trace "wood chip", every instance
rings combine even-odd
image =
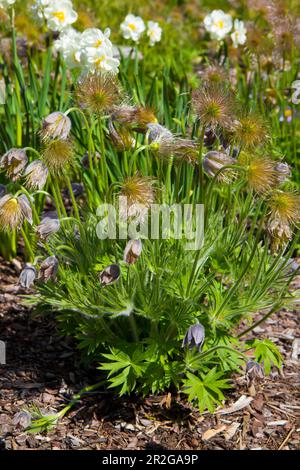
[[[214,429],[210,429],[206,431],[202,434],[202,439],[206,441],[212,438],[218,434],[226,430],[226,425],[223,425],[218,428]]]
[[[248,397],[244,395],[242,395],[233,405],[227,408],[222,409],[217,411],[216,413],[225,414],[231,414],[241,410],[249,406],[249,405],[253,400],[253,398],[252,397]]]
[[[240,423],[232,423],[231,425],[227,427],[226,431],[224,432],[225,440],[228,441],[233,438],[237,431],[240,426]]]

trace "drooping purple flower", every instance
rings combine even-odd
[[[205,338],[205,329],[203,325],[199,323],[190,326],[188,330],[187,331],[182,343],[182,347],[186,347],[190,349],[196,348],[200,351],[204,342]]]

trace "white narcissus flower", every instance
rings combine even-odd
[[[161,39],[162,33],[162,29],[157,22],[149,21],[148,20],[147,27],[148,25],[147,32],[147,36],[148,36],[150,40],[150,44],[152,47],[155,43],[160,41]]]
[[[213,39],[223,40],[228,33],[232,30],[232,19],[231,15],[225,13],[221,10],[214,10],[204,18],[204,25],[206,29],[211,35]]]
[[[103,32],[99,29],[92,28],[84,31],[81,37],[81,62],[86,65],[89,69],[96,70],[103,70],[114,74],[118,72],[118,68],[120,63],[118,59],[114,57],[114,51],[112,43],[109,39],[110,31],[108,28]]]
[[[231,35],[231,38],[233,42],[234,47],[237,48],[239,44],[240,45],[244,45],[247,39],[246,32],[247,34],[247,29],[246,29],[243,21],[236,19],[234,23],[234,31]]]
[[[142,34],[145,30],[146,29],[145,24],[142,18],[138,16],[136,16],[132,14],[128,14],[125,19],[121,24],[120,26],[122,33],[123,37],[126,39],[131,39],[135,42],[138,42]]]
[[[0,8],[4,8],[3,9],[13,5],[14,4],[16,0],[0,0]]]
[[[54,31],[61,31],[66,28],[72,24],[76,21],[78,17],[77,13],[73,10],[73,6],[71,0],[54,0],[45,8],[44,12],[47,23],[49,28]]]
[[[45,19],[45,16],[44,11],[46,7],[50,5],[51,1],[52,0],[35,0],[35,1],[31,7],[31,8],[33,11],[35,16],[40,20]]]
[[[71,27],[61,32],[59,39],[54,42],[54,46],[56,50],[60,52],[68,67],[73,68],[77,67],[81,65],[81,42],[82,34],[73,28]]]
[[[105,46],[111,46],[111,42],[109,39],[110,33],[110,29],[106,28],[103,33],[100,29],[94,28],[88,28],[82,33],[81,42],[81,47],[84,48],[92,47],[93,48],[99,48]]]
[[[92,70],[96,71],[101,70],[115,74],[118,72],[118,68],[120,63],[118,59],[114,58],[112,49],[104,47],[105,48],[90,48],[89,52],[87,56],[87,66]]]

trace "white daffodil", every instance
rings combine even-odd
[[[105,46],[111,46],[111,43],[109,39],[110,33],[110,29],[108,28],[107,27],[103,33],[100,29],[94,28],[90,28],[85,30],[82,34],[81,41],[81,47],[84,48],[92,47],[93,48],[99,48]]]
[[[81,41],[80,45],[81,49],[81,63],[85,65],[88,68],[94,70],[102,70],[113,73],[117,73],[120,61],[114,57],[114,51],[112,43],[109,39],[110,31],[108,28],[103,32],[99,29],[91,28],[84,31],[81,36]]]
[[[73,6],[71,0],[54,0],[45,8],[44,12],[47,23],[49,28],[54,31],[61,31],[66,28],[72,24],[76,21],[78,17],[77,13],[73,10]]]
[[[31,8],[33,11],[35,16],[40,20],[45,19],[45,13],[44,15],[45,8],[49,6],[51,1],[52,0],[35,0],[35,1],[31,7]]]
[[[101,70],[114,74],[118,73],[118,68],[120,63],[118,59],[113,56],[113,47],[105,47],[93,48],[86,48],[86,65],[89,69],[94,71]]]
[[[237,49],[238,45],[244,45],[247,39],[246,32],[247,34],[247,29],[246,29],[243,21],[236,19],[234,23],[234,32],[231,34],[231,38],[233,42],[234,47]]]
[[[231,15],[225,13],[221,10],[213,10],[210,14],[205,17],[204,21],[204,25],[207,31],[211,34],[212,38],[219,40],[223,40],[225,37],[232,29],[233,24]]]
[[[59,39],[54,42],[54,46],[56,50],[60,52],[68,67],[75,68],[81,65],[81,42],[82,34],[73,28],[71,27],[61,32]]]
[[[155,43],[160,42],[162,34],[162,29],[157,22],[149,21],[148,20],[147,27],[147,36],[149,37],[150,41],[150,46],[153,46]]]
[[[131,39],[135,42],[138,42],[142,34],[145,30],[146,29],[145,24],[142,18],[138,16],[136,16],[132,14],[128,14],[125,19],[121,24],[120,26],[122,33],[123,37],[126,39]]]
[[[13,5],[14,4],[16,0],[0,0],[0,8],[4,8],[3,9]]]

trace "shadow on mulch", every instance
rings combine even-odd
[[[96,383],[100,379],[95,369],[84,369],[72,340],[58,337],[55,321],[47,316],[43,318],[32,318],[29,309],[21,304],[19,296],[22,291],[17,284],[17,271],[21,266],[0,262],[0,339],[6,342],[7,354],[6,366],[0,367],[0,449],[95,449],[99,450],[110,449],[184,450],[209,449],[295,449],[300,448],[299,431],[299,403],[298,399],[299,375],[299,363],[290,360],[291,341],[299,331],[299,320],[293,312],[284,312],[264,330],[259,332],[260,336],[274,334],[286,360],[284,374],[276,371],[266,383],[263,391],[259,392],[248,407],[236,413],[224,416],[205,414],[200,415],[185,399],[178,395],[151,396],[145,399],[133,396],[125,399],[118,398],[110,391],[103,389],[85,396],[82,400],[58,425],[52,432],[35,435],[29,435],[14,426],[13,417],[21,410],[33,403],[42,409],[48,411],[59,410],[62,404],[66,404],[74,392],[78,392],[82,387]],[[243,394],[248,394],[243,381],[238,381],[236,388],[227,398],[234,403]]]

